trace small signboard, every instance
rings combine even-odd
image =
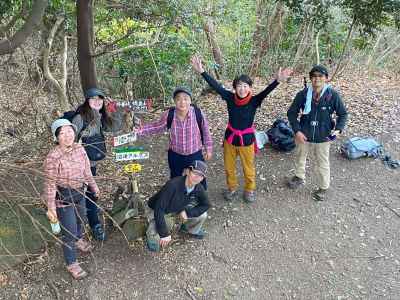
[[[140,164],[136,163],[130,163],[132,164],[128,164],[123,167],[124,171],[127,173],[137,173],[141,171],[142,170],[142,166]]]
[[[116,157],[116,161],[123,161],[136,160],[149,159],[149,152],[145,151],[137,151],[133,152],[123,152],[115,153]]]
[[[150,97],[149,99],[131,100],[119,102],[118,101],[116,105],[119,107],[126,108],[130,110],[130,111],[139,112],[146,112],[152,109],[152,100]]]
[[[137,136],[136,133],[130,133],[126,134],[114,137],[113,140],[113,145],[114,147],[126,144],[131,142],[135,142],[137,140]]]
[[[133,152],[141,152],[145,151],[144,147],[140,146],[135,146],[130,145],[126,146],[115,148],[113,150],[114,153],[118,153]]]

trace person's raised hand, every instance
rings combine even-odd
[[[193,68],[196,72],[200,73],[200,74],[204,72],[204,69],[202,64],[201,57],[197,55],[193,55],[191,58],[191,64]]]
[[[293,73],[293,69],[291,68],[284,68],[286,69],[279,68],[279,69],[276,75],[276,80],[279,82],[283,82],[287,80],[291,75]]]
[[[115,113],[117,110],[117,102],[113,100],[109,97],[106,97],[104,100],[104,105],[106,109],[106,113]]]

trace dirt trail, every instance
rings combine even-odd
[[[365,159],[354,161],[345,160],[337,152],[339,141],[331,147],[332,189],[326,202],[315,202],[309,197],[315,181],[308,176],[307,185],[299,191],[288,190],[285,186],[285,178],[293,169],[293,153],[283,154],[264,149],[257,158],[257,171],[258,191],[256,203],[249,205],[239,200],[230,204],[222,199],[221,190],[225,185],[224,179],[221,148],[217,146],[211,166],[212,170],[209,179],[209,195],[213,205],[206,227],[208,235],[203,241],[193,241],[177,236],[172,246],[158,254],[148,253],[140,243],[129,249],[118,231],[110,232],[110,239],[103,244],[97,244],[93,256],[81,258],[83,265],[92,275],[81,282],[73,281],[65,271],[59,246],[53,247],[48,256],[31,265],[27,265],[6,273],[9,281],[0,291],[0,299],[236,299],[398,299],[400,294],[400,201],[399,170],[388,170],[379,160]],[[156,137],[148,140],[154,159],[145,163],[144,168],[150,171],[141,180],[143,190],[152,190],[168,176],[165,160],[164,137],[160,139]],[[397,159],[400,152],[399,138],[400,127],[398,121],[388,124],[378,137]],[[210,106],[210,115],[215,141],[219,141],[223,127],[219,125],[222,112]],[[366,130],[355,126],[349,128],[349,133]],[[391,106],[390,111],[393,117],[399,110],[398,106]],[[286,107],[282,106],[280,114]]]

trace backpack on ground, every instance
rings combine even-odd
[[[204,138],[203,129],[202,125],[204,120],[203,121],[203,116],[201,112],[200,108],[193,104],[190,105],[194,108],[196,119],[200,132],[202,144],[204,144]],[[175,107],[170,107],[168,111],[167,122],[167,129],[169,130],[171,127],[174,115],[175,109]]]
[[[381,154],[383,150],[383,146],[374,139],[369,137],[354,137],[346,140],[342,145],[340,151],[342,155],[351,160],[356,159],[363,157],[372,157],[377,158]]]
[[[101,128],[101,133],[93,136],[82,136],[83,131],[86,129],[89,124],[83,120],[83,126],[81,130],[77,135],[77,141],[81,140],[83,147],[84,147],[90,161],[98,161],[104,159],[107,151],[106,146],[104,135]],[[78,113],[78,109],[64,112],[61,118],[69,120],[71,122]]]
[[[271,144],[273,148],[279,151],[287,152],[291,151],[295,148],[295,144],[294,137],[295,135],[292,129],[285,120],[281,119],[277,119],[272,126],[267,132],[268,137]]]

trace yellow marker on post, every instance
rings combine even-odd
[[[132,173],[137,173],[141,171],[142,170],[142,166],[141,165],[136,163],[131,163],[133,164],[128,164],[123,167],[124,172],[134,174]]]

